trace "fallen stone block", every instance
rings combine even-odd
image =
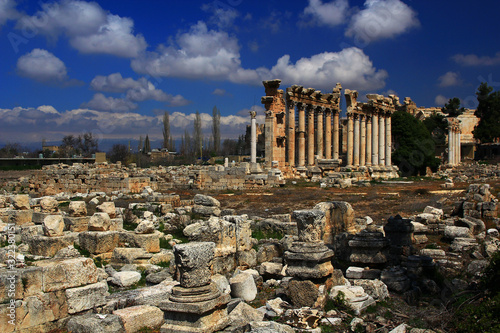
[[[96,213],[91,217],[89,221],[88,230],[93,231],[109,231],[112,223],[111,219],[107,213],[101,213],[103,212],[99,213]]]
[[[79,237],[80,247],[88,251],[92,254],[100,254],[104,253],[111,252],[118,246],[119,242],[119,232],[115,231],[98,232],[94,231],[88,231],[86,232],[80,232]]]
[[[80,312],[104,305],[106,302],[106,296],[109,296],[107,281],[102,281],[97,283],[75,288],[70,288],[65,290],[67,300],[68,308],[68,313],[72,314]]]
[[[119,316],[110,314],[88,314],[80,316],[76,316],[69,319],[66,325],[68,332],[77,333],[98,333],[119,332],[123,332],[124,328]]]
[[[128,243],[130,247],[134,247],[141,248],[148,252],[152,253],[156,253],[160,251],[159,239],[162,233],[158,231],[151,234],[137,234],[133,232],[119,232],[119,243],[121,244]]]
[[[88,228],[90,217],[85,216],[83,217],[64,217],[65,230],[75,232],[81,232],[88,231]]]
[[[231,293],[232,297],[237,298],[241,298],[248,302],[254,300],[257,294],[257,288],[253,276],[249,274],[245,273],[240,273],[230,279]]]
[[[39,235],[41,236],[36,236],[28,240],[29,250],[31,254],[39,256],[51,257],[55,256],[57,252],[63,248],[67,247],[74,244],[76,240],[76,235],[67,235],[55,237],[49,237]]]
[[[69,205],[68,214],[72,217],[86,217],[87,215],[87,210],[85,201],[71,201]]]
[[[64,226],[64,221],[62,215],[50,215],[46,217],[45,217],[43,221],[42,228],[43,226],[44,235],[50,237],[63,236]]]
[[[158,308],[154,306],[144,305],[139,305],[117,310],[113,312],[113,314],[119,316],[124,324],[125,332],[130,333],[140,332],[142,329],[147,328],[153,330],[158,329],[162,325],[163,321],[163,311]]]
[[[114,274],[113,275],[110,281],[112,283],[118,286],[123,287],[129,287],[133,285],[138,282],[141,278],[141,274],[139,272],[129,271],[124,271],[122,272],[118,272]]]

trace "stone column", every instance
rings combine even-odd
[[[354,166],[359,166],[360,160],[360,115],[356,114],[354,116]]]
[[[386,148],[385,155],[385,165],[387,166],[391,166],[392,164],[392,140],[391,119],[391,115],[387,113],[387,117],[385,123],[386,140],[385,144]]]
[[[331,159],[332,157],[332,146],[331,142],[332,138],[331,109],[326,109],[325,112],[325,148],[324,146],[325,152],[325,158],[327,159]]]
[[[453,150],[454,142],[454,133],[453,128],[451,124],[449,124],[448,143],[448,164],[453,165],[454,163],[454,148]]]
[[[379,161],[378,149],[379,147],[379,140],[378,121],[378,117],[376,113],[374,111],[372,118],[372,165],[374,166],[378,165]]]
[[[251,119],[251,163],[256,163],[257,141],[256,126],[256,112],[254,111],[250,111]]]
[[[350,113],[346,115],[348,119],[347,126],[347,166],[353,166],[353,148],[354,140],[353,136],[354,132],[353,125],[353,115],[354,114]]]
[[[365,166],[366,164],[366,116],[362,115],[361,116],[361,120],[360,126],[361,124],[360,133],[360,166]]]
[[[366,165],[371,167],[372,163],[372,127],[371,116],[366,116]]]
[[[295,102],[293,101],[289,101],[288,110],[288,136],[287,140],[288,148],[287,154],[288,152],[288,162],[291,167],[295,167]]]
[[[308,106],[307,109],[308,120],[307,141],[308,150],[307,157],[307,165],[309,166],[314,165],[314,145],[315,147],[314,140],[314,109],[312,106]]]
[[[301,168],[305,166],[305,112],[305,106],[302,102],[297,104],[299,120],[298,125],[298,164]]]
[[[321,160],[324,156],[324,143],[323,132],[324,112],[324,108],[322,107],[316,107],[317,126],[316,133],[316,137],[317,143],[316,141],[317,153],[316,153]]]
[[[461,162],[461,145],[460,141],[461,139],[461,134],[460,129],[459,127],[457,134],[457,164],[460,164]]]
[[[379,163],[380,167],[385,165],[385,122],[384,115],[381,113],[379,117]]]
[[[340,143],[339,134],[339,112],[337,109],[335,112],[334,110],[333,123],[333,159],[339,159],[339,147]]]

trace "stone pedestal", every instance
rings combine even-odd
[[[175,245],[174,252],[180,285],[173,287],[171,296],[159,306],[164,312],[165,323],[161,328],[161,332],[165,333],[182,332],[204,332],[209,333],[221,330],[229,324],[229,318],[227,314],[227,304],[231,297],[227,294],[222,294],[211,280],[211,266],[214,256],[215,243],[211,242],[191,242],[191,243]]]
[[[297,222],[299,240],[293,243],[289,250],[285,252],[285,260],[288,266],[286,272],[288,275],[302,279],[319,279],[327,277],[333,273],[333,268],[331,261],[334,252],[324,245],[323,238],[323,232],[325,225],[324,213],[319,210],[300,210],[293,212],[293,217]]]
[[[348,243],[351,250],[350,261],[354,264],[364,266],[375,267],[386,263],[387,261],[388,241],[381,232],[373,230],[364,229],[353,237]]]
[[[390,254],[394,264],[399,264],[401,261],[401,256],[407,257],[412,254],[412,244],[414,227],[410,219],[403,219],[399,214],[394,217],[389,217],[388,222],[384,227],[385,237],[390,241]]]

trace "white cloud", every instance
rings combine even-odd
[[[226,5],[220,1],[215,1],[209,4],[205,4],[202,6],[202,10],[212,13],[212,15],[209,19],[209,23],[218,26],[219,29],[227,29],[233,26],[235,20],[239,15],[238,11],[231,7]]]
[[[145,56],[132,60],[132,68],[139,73],[144,73],[155,76],[180,77],[194,79],[222,79],[226,78],[233,72],[240,68],[240,58],[238,42],[236,38],[231,37],[225,32],[209,30],[204,22],[199,22],[191,28],[189,32],[179,34],[176,38],[176,43],[169,46],[160,46],[157,52],[148,52]]]
[[[246,118],[250,117],[250,111],[256,111],[258,116],[264,116],[265,114],[265,108],[261,105],[254,105],[249,108],[245,108],[237,112],[238,117],[239,116],[248,117]],[[264,119],[261,121],[265,121],[265,116]]]
[[[107,97],[100,93],[96,93],[91,101],[82,104],[81,108],[89,108],[94,109],[99,111],[114,112],[127,112],[138,108],[137,104],[127,99],[123,98],[119,98]]]
[[[358,12],[352,18],[348,28],[345,33],[346,36],[356,38],[359,42],[369,43],[376,40],[388,38],[392,38],[420,25],[416,12],[406,4],[399,0],[366,0],[364,6],[365,8]]]
[[[443,75],[438,78],[438,86],[443,87],[458,86],[462,84],[459,73],[449,71]]]
[[[349,8],[349,4],[347,0],[336,0],[329,2],[325,2],[324,4],[322,0],[309,0],[309,4],[304,10],[304,20],[307,20],[307,24],[314,24],[332,26],[336,26],[340,24],[344,23],[347,16],[347,12]]]
[[[73,0],[66,0],[59,3],[45,3],[41,5],[43,9],[32,16],[26,16],[18,21],[17,28],[21,29],[35,25],[37,31],[55,41],[62,34],[66,35],[73,47],[83,53],[101,53],[114,55],[122,57],[136,57],[147,48],[147,44],[143,36],[133,34],[133,20],[129,18],[123,18],[116,15],[109,14],[96,3]]]
[[[500,64],[500,52],[497,52],[494,57],[486,56],[478,56],[474,54],[465,55],[461,54],[458,54],[452,57],[452,58],[456,63],[467,66],[491,66],[495,65]]]
[[[443,106],[447,103],[449,99],[442,95],[437,95],[435,98],[435,104],[439,106]]]
[[[46,50],[40,49],[37,48],[19,58],[17,64],[17,72],[22,76],[27,77],[40,82],[45,82],[62,83],[68,80],[66,65],[61,60]]]
[[[377,70],[367,55],[359,48],[351,47],[338,52],[326,52],[315,55],[309,58],[301,58],[294,64],[290,62],[290,55],[285,55],[278,60],[276,65],[271,70],[266,79],[281,78],[284,84],[298,84],[322,89],[331,90],[337,82],[341,82],[343,86],[351,89],[366,90],[376,90],[385,87],[385,79],[389,76],[385,70]]]
[[[212,93],[213,95],[222,96],[226,95],[228,94],[226,90],[218,88],[216,88]]]
[[[180,95],[174,96],[166,93],[160,89],[157,89],[150,81],[143,77],[136,80],[129,78],[123,78],[120,73],[114,73],[107,76],[97,76],[91,81],[90,85],[92,89],[99,91],[119,93],[125,93],[128,100],[136,102],[139,102],[147,100],[154,100],[169,103],[170,106],[181,106],[189,104],[190,102]]]
[[[4,24],[9,20],[15,20],[20,17],[21,14],[16,10],[16,6],[17,6],[16,2],[13,0],[0,0],[0,26]]]

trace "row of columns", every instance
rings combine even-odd
[[[368,115],[349,112],[347,116],[347,166],[390,166],[392,163],[391,154],[392,156],[392,143],[391,120],[390,113],[384,113]]]
[[[448,141],[448,164],[453,165],[458,165],[461,161],[461,146],[460,142],[461,132],[459,125],[449,124]]]
[[[297,137],[298,148],[297,161],[295,161],[295,105],[292,101],[288,107],[289,123],[288,160],[291,166],[297,166],[301,167],[314,165],[315,161],[315,154],[321,158],[330,159],[339,159],[339,115],[338,111],[319,106],[307,105],[303,103],[297,103],[298,115],[298,126]],[[306,114],[307,116],[307,130],[306,127]],[[307,148],[306,145],[306,136],[307,138]],[[333,119],[333,127],[332,124],[332,117]]]

